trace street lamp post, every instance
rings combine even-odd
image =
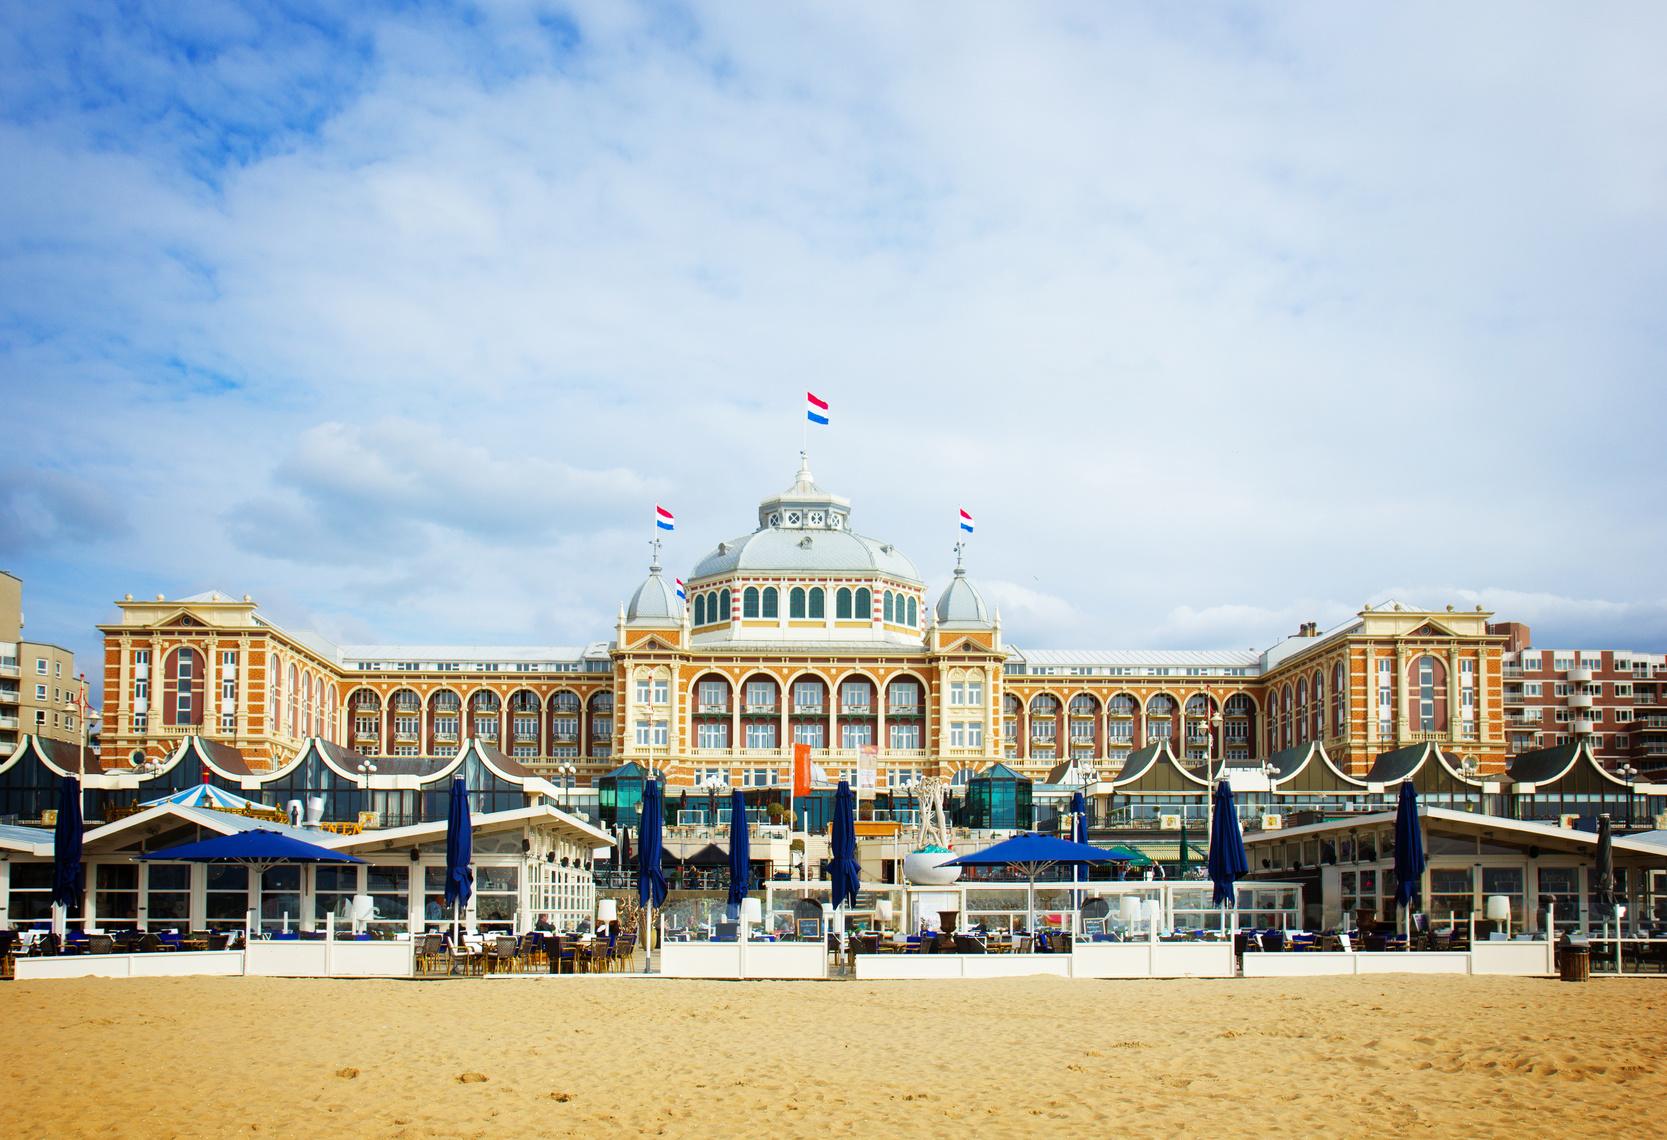
[[[718,794],[722,791],[727,789],[729,783],[714,774],[701,783],[701,787],[706,791],[708,798],[708,826],[717,827],[716,810],[716,802]]]
[[[1630,831],[1633,820],[1633,786],[1639,774],[1639,770],[1629,763],[1624,763],[1617,769],[1617,773],[1625,783],[1627,789],[1626,796],[1624,826]]]
[[[1207,843],[1213,835],[1214,790],[1216,779],[1215,763],[1217,750],[1215,743],[1220,731],[1223,718],[1218,710],[1209,717],[1210,731],[1206,732],[1205,751],[1207,782],[1206,809],[1206,829]]]
[[[558,785],[562,791],[562,800],[563,810],[570,810],[572,791],[575,786],[577,769],[576,765],[569,763],[557,765],[555,770],[558,777]]]

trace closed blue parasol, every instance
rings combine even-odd
[[[1072,815],[1072,840],[1080,844],[1088,845],[1088,828],[1086,800],[1082,792],[1073,792],[1070,808]],[[1086,880],[1088,873],[1088,865],[1084,863],[1075,864],[1075,877],[1080,880]]]
[[[452,781],[449,797],[446,836],[446,874],[444,895],[445,903],[459,909],[466,904],[472,892],[472,828],[466,783],[461,777]]]
[[[1419,891],[1426,861],[1418,815],[1417,796],[1411,780],[1403,782],[1399,793],[1395,832],[1394,874],[1396,881],[1396,899],[1400,906],[1410,909]]]
[[[751,888],[750,847],[744,794],[740,789],[732,790],[730,826],[728,904],[736,913]]]
[[[1034,889],[1036,880],[1043,870],[1061,864],[1083,864],[1125,861],[1112,853],[1092,846],[1034,833],[1024,833],[995,844],[981,851],[950,860],[944,865],[975,866],[1015,866],[1026,874],[1029,884],[1027,899],[1027,923],[1034,928]]]
[[[83,826],[80,784],[74,776],[66,775],[62,777],[54,834],[54,848],[53,903],[64,908],[65,914],[78,906],[83,892],[84,876],[82,861]]]
[[[1612,825],[1609,813],[1601,813],[1598,818],[1598,827],[1593,880],[1593,904],[1592,914],[1606,922],[1617,913],[1616,879],[1614,870]]]
[[[652,913],[655,908],[663,906],[667,895],[668,886],[662,866],[663,844],[662,830],[663,808],[663,791],[658,778],[651,774],[644,784],[641,803],[637,855],[637,885],[640,905],[646,912],[641,926],[642,946],[645,953],[645,974],[651,969],[655,933]]]
[[[662,792],[657,779],[650,779],[644,784],[637,856],[637,885],[640,905],[646,908],[663,906],[667,892],[667,883],[661,866],[663,845],[662,832]]]
[[[841,780],[836,790],[831,839],[832,862],[830,870],[832,885],[832,904],[834,908],[855,903],[860,887],[860,868],[856,854],[855,819],[855,797],[847,781]]]
[[[1214,794],[1214,807],[1207,862],[1209,877],[1214,885],[1213,902],[1216,906],[1229,907],[1235,903],[1235,883],[1248,873],[1248,863],[1236,810],[1234,797],[1227,781],[1220,780]]]

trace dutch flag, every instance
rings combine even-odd
[[[686,601],[686,590],[684,581],[681,579],[674,579],[676,586],[676,596],[681,600]]]
[[[674,514],[658,504],[655,509],[656,515],[656,524],[658,528],[667,531],[673,531],[675,527]]]
[[[974,523],[973,516],[964,508],[959,511],[959,521],[960,529],[969,534],[974,533]]]
[[[828,413],[829,407],[828,403],[812,393],[807,392],[807,417],[810,422],[822,425],[829,425]]]

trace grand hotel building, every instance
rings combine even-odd
[[[610,639],[572,647],[338,645],[275,625],[250,600],[212,592],[184,598],[121,601],[119,622],[101,627],[105,646],[103,769],[161,761],[190,736],[237,750],[252,772],[277,770],[315,738],[373,757],[453,756],[472,738],[538,772],[584,786],[628,760],[664,773],[674,789],[718,779],[758,789],[788,782],[792,742],[807,742],[822,769],[851,777],[871,757],[880,789],[902,787],[919,774],[950,777],[1003,764],[1021,776],[1045,782],[1067,768],[1115,774],[1130,756],[1157,745],[1180,770],[1201,771],[1207,760],[1249,766],[1319,744],[1336,773],[1363,781],[1383,754],[1432,743],[1445,760],[1482,776],[1503,771],[1508,757],[1502,662],[1507,636],[1490,630],[1488,613],[1378,605],[1323,633],[1311,623],[1263,651],[1069,650],[1023,648],[1003,641],[1001,622],[962,565],[936,598],[903,551],[853,529],[850,501],[817,487],[806,462],[787,491],[763,500],[751,531],[719,543],[687,573],[687,604],[658,563],[621,608]]]

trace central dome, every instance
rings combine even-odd
[[[760,503],[756,531],[720,544],[693,568],[687,587],[691,638],[698,645],[749,643],[787,645],[839,643],[914,648],[922,643],[925,591],[915,565],[894,547],[850,530],[850,501],[817,488],[804,457],[792,487]]]
[[[921,580],[914,564],[893,546],[849,530],[850,503],[847,499],[818,489],[804,458],[794,483],[785,493],[765,499],[759,506],[759,528],[750,534],[722,543],[695,566],[690,582],[741,571],[850,574],[864,576],[879,573],[918,584]]]

